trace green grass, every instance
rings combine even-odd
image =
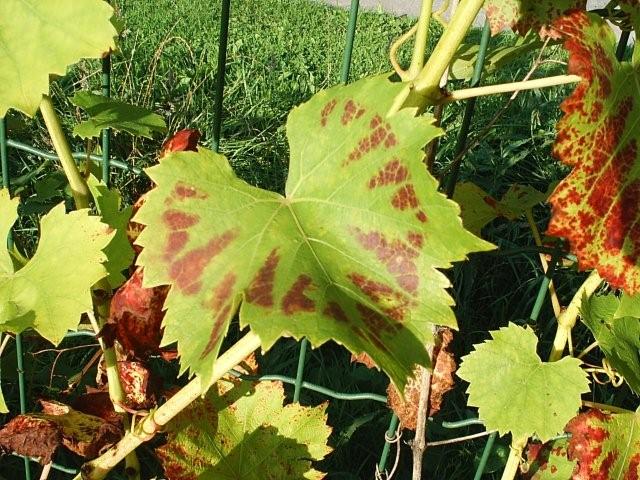
[[[322,89],[339,82],[348,12],[305,0],[234,0],[232,7],[221,148],[240,176],[252,184],[277,191],[284,190],[288,154],[284,126],[289,110]],[[219,0],[209,2],[188,0],[114,0],[114,4],[125,21],[121,52],[114,57],[114,96],[152,109],[166,118],[171,133],[183,128],[198,128],[203,134],[203,144],[211,145],[218,48]],[[542,190],[567,172],[550,155],[559,103],[568,89],[554,89],[521,94],[498,123],[463,162],[460,178],[477,183],[492,194],[501,195],[513,183],[531,184]],[[476,256],[451,272],[461,333],[454,346],[460,356],[469,352],[474,344],[487,338],[487,331],[514,321],[526,324],[541,278],[539,260],[532,253],[509,256],[493,255]],[[355,402],[331,401],[328,410],[333,433],[330,441],[335,451],[319,466],[336,479],[372,478],[384,441],[389,415],[384,405],[370,401]],[[329,344],[310,353],[304,379],[338,391],[384,393],[387,381],[382,374],[351,363],[349,354],[336,344]],[[411,26],[411,20],[374,12],[360,13],[350,79],[389,71],[388,44]],[[65,378],[77,372],[86,359],[85,350],[65,352],[54,365],[57,353],[36,353],[46,347],[31,338],[27,343],[26,365],[31,408],[39,397],[57,396],[66,386]],[[429,479],[472,479],[475,463],[482,451],[484,440],[428,449],[425,467]],[[79,88],[99,89],[99,64],[87,60],[54,85],[55,99],[69,131],[81,116],[65,99],[65,95]],[[430,430],[429,439],[436,440],[477,432],[477,427],[450,432],[437,425],[442,419],[456,420],[476,414],[467,407],[462,383],[450,394]],[[113,142],[115,155],[142,168],[154,162],[163,139],[143,140],[117,134]],[[484,236],[507,250],[534,244],[525,221],[497,220],[484,229]],[[263,372],[295,376],[298,344],[284,338],[262,360]],[[463,105],[447,106],[443,119],[444,135],[435,166],[440,171],[451,161],[462,116]],[[10,118],[11,137],[51,150],[46,134],[38,120],[26,121]],[[113,179],[130,203],[149,187],[147,180],[114,171]],[[475,129],[485,126],[506,101],[505,96],[479,99],[473,124]],[[530,54],[484,81],[494,83],[522,79],[534,60]],[[17,390],[10,350],[3,358],[3,384],[13,411],[17,410]],[[546,301],[539,322],[534,326],[542,338],[541,354],[546,355],[554,330],[553,315]],[[581,279],[576,273],[563,268],[555,278],[561,299],[566,303]],[[15,234],[28,251],[34,250],[36,226],[33,216],[23,219]],[[32,171],[41,162],[32,156],[11,152],[13,177]],[[145,479],[162,473],[147,446],[142,453]],[[404,444],[395,479],[410,478],[411,454]],[[326,400],[322,395],[303,391],[303,404],[318,404]],[[564,68],[556,63],[545,64],[536,75],[557,74]],[[539,206],[534,213],[542,230],[548,218],[548,209]],[[0,469],[5,474],[21,464],[3,458]],[[33,198],[35,185],[29,184],[21,191],[23,200]],[[595,400],[608,401],[612,390],[598,389]],[[550,47],[546,56],[555,60],[564,59],[557,47]],[[584,331],[577,329],[576,344],[587,342]],[[507,35],[491,41],[493,45],[514,41]],[[403,48],[400,58],[406,65],[409,50]],[[495,473],[484,478],[499,478],[499,460]],[[478,32],[472,33],[469,41],[478,42]],[[50,202],[64,198],[59,192]],[[71,465],[78,459],[63,458]],[[76,139],[75,149],[84,148]],[[59,474],[49,478],[66,478]]]

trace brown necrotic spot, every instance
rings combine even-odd
[[[187,231],[176,231],[170,233],[167,239],[167,243],[165,247],[164,256],[165,260],[171,260],[181,252],[186,245],[189,237]]]
[[[341,323],[349,323],[348,318],[346,314],[340,305],[336,301],[331,301],[324,310],[323,313],[328,316]]]
[[[403,183],[408,177],[408,168],[396,157],[395,157],[385,165],[377,174],[370,178],[368,184],[368,188],[371,189],[382,187],[393,184],[397,185]]]
[[[292,315],[299,312],[313,312],[315,309],[315,302],[305,295],[305,291],[312,283],[312,279],[307,275],[300,275],[286,294],[282,301],[282,310],[287,315]]]
[[[418,249],[422,248],[424,244],[424,236],[422,233],[418,232],[409,232],[407,235],[407,239],[412,246]]]
[[[351,280],[354,285],[372,301],[381,306],[382,311],[391,318],[399,322],[403,321],[410,308],[415,305],[414,301],[410,299],[407,295],[392,288],[385,283],[368,278],[359,273],[350,273],[347,277]]]
[[[335,108],[337,101],[336,99],[332,99],[332,100],[326,103],[321,112],[321,117],[320,122],[322,127],[326,126],[328,122],[328,118]]]
[[[169,210],[164,212],[162,217],[164,222],[170,230],[181,230],[186,229],[195,225],[200,221],[199,216],[197,215],[175,210]]]
[[[392,203],[393,207],[402,211],[409,209],[413,209],[417,208],[419,204],[413,184],[408,183],[402,186],[397,190],[392,199]]]
[[[205,357],[215,349],[224,335],[225,326],[230,315],[233,302],[234,287],[236,283],[237,277],[234,272],[228,272],[222,280],[214,289],[211,298],[206,302],[204,306],[212,310],[214,320],[209,340],[200,357],[201,359]]]
[[[350,152],[347,157],[342,163],[342,167],[354,162],[359,161],[362,157],[370,152],[378,149],[382,146],[387,149],[394,147],[397,143],[397,139],[391,131],[391,127],[389,123],[382,120],[381,116],[375,115],[370,123],[371,133],[360,138],[357,142],[357,147]]]
[[[342,125],[346,126],[352,121],[361,117],[365,113],[365,109],[357,105],[357,103],[350,99],[346,102],[341,119]]]
[[[378,260],[384,264],[388,272],[392,274],[402,289],[412,294],[416,294],[419,284],[418,270],[415,260],[419,255],[419,251],[413,248],[402,241],[397,239],[389,241],[383,233],[375,231],[365,233],[356,227],[355,232],[355,236],[359,244],[368,251],[374,252]]]
[[[416,218],[422,223],[426,223],[428,220],[428,218],[426,214],[423,210],[421,210],[416,213]]]
[[[181,201],[189,199],[207,199],[209,195],[194,186],[183,182],[179,182],[174,186],[173,197]]]
[[[202,286],[200,280],[204,270],[216,256],[222,252],[238,235],[237,230],[229,230],[213,238],[203,246],[190,251],[170,265],[169,274],[175,285],[186,295],[191,295],[199,292]]]
[[[270,307],[274,305],[273,294],[275,272],[280,259],[275,248],[270,253],[265,262],[256,275],[249,286],[246,292],[246,297],[248,302],[265,307]]]

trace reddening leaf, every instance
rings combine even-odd
[[[96,458],[106,448],[118,441],[122,435],[121,429],[97,417],[81,413],[62,403],[51,401],[41,401],[44,413],[34,413],[19,415],[6,424],[0,431],[0,446],[21,455],[27,455],[39,458],[42,464],[50,463],[52,457],[56,449],[63,445],[75,453],[88,459]]]
[[[143,362],[119,361],[117,365],[120,379],[126,398],[126,406],[131,409],[136,410],[143,410],[152,408],[156,403],[156,395],[161,382],[154,377],[152,373]]]
[[[417,416],[421,391],[421,386],[423,375],[431,374],[430,384],[428,417],[434,416],[440,411],[444,395],[454,387],[455,381],[453,376],[456,369],[456,363],[454,354],[450,349],[450,344],[453,339],[453,332],[449,329],[443,329],[438,334],[441,341],[440,345],[434,349],[434,365],[432,373],[428,371],[423,367],[416,367],[414,374],[405,387],[403,398],[391,383],[387,389],[388,403],[399,418],[403,428],[415,430],[417,423]]]
[[[240,320],[258,334],[266,350],[281,336],[307,337],[316,346],[333,338],[356,354],[365,350],[401,389],[416,364],[428,365],[427,343],[431,341],[431,323],[456,327],[448,292],[449,280],[438,269],[451,267],[451,262],[464,260],[469,252],[494,248],[462,229],[457,205],[438,193],[436,180],[427,173],[422,162],[424,144],[440,134],[429,116],[415,117],[415,110],[407,109],[387,118],[386,113],[403,86],[389,82],[385,77],[375,77],[322,92],[291,112],[287,126],[291,158],[285,197],[253,187],[236,177],[225,157],[206,150],[170,153],[147,172],[156,185],[133,220],[146,226],[136,242],[144,247],[137,262],[144,267],[147,286],[172,285],[167,297],[163,344],[178,343],[182,369],[199,375],[206,390],[220,344],[241,301]]]
[[[567,238],[582,270],[594,269],[613,286],[632,294],[640,292],[640,225],[637,205],[640,201],[640,174],[638,168],[638,148],[640,112],[637,102],[640,97],[640,76],[631,64],[618,62],[615,56],[615,38],[609,26],[598,17],[581,12],[576,12],[554,23],[554,27],[566,37],[565,45],[569,53],[569,73],[580,75],[582,79],[573,94],[560,105],[565,115],[558,124],[558,134],[553,153],[573,171],[563,180],[551,196],[552,215],[547,234]]]
[[[569,458],[578,462],[578,469],[573,475],[572,480],[600,480],[619,479],[630,480],[640,478],[640,419],[638,413],[624,413],[610,414],[594,409],[579,415],[566,425],[566,431],[571,434],[568,450]]]
[[[67,67],[84,58],[100,58],[116,47],[115,40],[117,32],[111,21],[114,11],[104,0],[60,0],[52,1],[30,0],[1,0],[0,5],[0,97],[0,117],[4,117],[8,109],[14,108],[30,116],[34,115],[39,107],[43,95],[49,93],[49,75],[65,75]]]
[[[572,474],[577,463],[568,459],[568,440],[563,438],[543,444],[536,442],[529,443],[526,450],[526,461],[521,467],[523,480],[569,480],[573,478]]]
[[[103,264],[107,259],[103,252],[113,237],[108,226],[100,222],[98,218],[89,216],[86,209],[65,214],[64,204],[59,204],[41,219],[39,244],[35,254],[24,267],[15,272],[0,272],[0,331],[19,333],[28,328],[34,328],[40,335],[57,345],[67,332],[76,328],[82,314],[93,309],[90,287],[108,275]],[[0,205],[9,202],[7,195],[1,194]],[[6,206],[0,206],[0,211],[6,210]]]
[[[145,360],[151,355],[160,353],[160,345],[162,337],[161,323],[164,316],[163,305],[169,287],[163,286],[148,288],[143,287],[143,280],[144,272],[142,267],[138,267],[131,277],[117,290],[111,300],[108,324],[114,325],[114,339],[118,340],[126,355],[130,358]]]
[[[581,319],[593,334],[598,344],[611,366],[621,375],[636,394],[640,394],[640,319],[636,317],[616,317],[621,305],[620,300],[613,295],[593,296],[583,299],[581,310]]]
[[[571,10],[576,9],[586,10],[587,0],[486,0],[485,5],[486,12],[490,25],[492,34],[494,35],[505,29],[512,29],[523,36],[530,30],[538,30],[543,27],[550,24],[556,19]]]
[[[281,382],[263,382],[253,385],[248,382],[239,382],[231,388],[223,386],[220,394],[215,387],[202,399],[195,401],[169,424],[167,443],[156,450],[168,480],[201,479],[285,480],[314,479],[324,478],[324,474],[310,467],[312,460],[320,460],[332,450],[326,444],[331,430],[326,424],[326,404],[315,407],[305,407],[296,403],[283,406],[284,392]]]
[[[542,362],[536,352],[537,338],[533,330],[511,324],[491,333],[492,339],[475,346],[475,351],[464,357],[457,373],[459,377],[470,383],[467,392],[469,396],[468,405],[478,407],[480,417],[488,430],[496,429],[502,436],[510,431],[515,438],[529,437],[535,434],[544,442],[556,435],[577,412],[581,404],[581,394],[589,391],[589,384],[577,358],[565,357],[556,362]]]
[[[116,412],[107,389],[103,390],[95,389],[91,387],[87,387],[87,392],[75,398],[71,404],[71,408],[85,414],[101,418],[107,422],[112,424],[122,430],[122,416]]]
[[[132,210],[131,206],[121,209],[121,197],[117,189],[110,189],[91,174],[87,181],[88,186],[95,203],[102,222],[106,224],[115,232],[112,240],[104,250],[108,260],[105,265],[109,275],[107,279],[112,289],[124,283],[126,277],[121,273],[130,266],[134,259],[134,251],[127,238],[127,229]]]
[[[111,98],[85,91],[75,93],[71,100],[73,104],[83,109],[90,118],[74,127],[73,134],[85,139],[90,138],[100,137],[102,130],[107,128],[128,133],[132,135],[152,138],[154,133],[164,133],[167,129],[164,119],[150,110]]]
[[[198,142],[201,136],[199,131],[194,129],[184,129],[179,131],[164,143],[158,158],[163,158],[171,152],[184,151],[197,151]]]

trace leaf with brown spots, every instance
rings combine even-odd
[[[640,210],[636,207],[640,201],[640,166],[638,149],[640,113],[640,75],[632,65],[618,62],[615,56],[615,38],[609,26],[598,17],[581,12],[576,12],[554,23],[554,27],[566,37],[565,45],[569,53],[569,73],[580,75],[582,79],[572,95],[560,105],[565,114],[558,126],[558,134],[553,153],[567,165],[573,168],[569,176],[561,182],[550,198],[553,213],[547,234],[566,238],[577,257],[581,269],[596,269],[601,276],[614,286],[632,294],[640,292]]]
[[[629,413],[609,414],[595,409],[579,415],[569,422],[565,429],[571,436],[569,441],[568,454],[569,459],[577,461],[578,469],[574,472],[572,480],[604,480],[615,479],[632,480],[640,478],[640,418],[638,413]]]
[[[469,252],[493,248],[462,229],[457,205],[437,192],[437,182],[423,169],[423,145],[440,134],[429,116],[415,116],[415,111],[407,108],[390,117],[385,115],[402,86],[379,76],[322,92],[291,112],[287,126],[291,157],[285,196],[255,188],[238,179],[224,157],[206,150],[172,153],[147,171],[157,187],[147,194],[147,200],[134,219],[145,226],[137,242],[144,247],[138,263],[144,266],[147,286],[172,285],[166,301],[164,345],[177,341],[182,367],[201,376],[206,390],[221,342],[240,303],[240,324],[249,325],[259,335],[266,350],[282,335],[309,338],[314,346],[333,339],[357,354],[365,351],[402,389],[415,364],[429,364],[425,345],[432,341],[430,323],[455,326],[446,276],[438,270],[465,259]]]
[[[122,435],[121,430],[116,426],[97,417],[79,412],[66,405],[58,402],[41,400],[43,412],[20,415],[14,418],[0,430],[0,446],[8,450],[19,454],[33,456],[39,458],[42,464],[49,463],[55,450],[62,445],[77,454],[88,459],[96,458],[106,448],[118,441]]]
[[[556,19],[571,10],[577,9],[586,10],[587,0],[486,0],[485,5],[486,12],[493,35],[509,28],[524,36],[531,29],[538,30],[550,24]]]
[[[440,411],[444,395],[453,388],[455,381],[453,376],[456,368],[455,358],[449,347],[450,343],[453,339],[453,332],[449,329],[444,329],[438,333],[441,343],[435,350],[435,363],[431,378],[428,416],[436,415]],[[391,383],[387,389],[388,401],[390,406],[399,418],[403,427],[412,430],[416,429],[418,407],[421,393],[420,389],[423,376],[429,372],[423,367],[417,367],[414,371],[414,376],[407,384],[404,391],[404,399]]]
[[[244,381],[229,389],[223,379],[221,387],[211,389],[204,399],[199,399],[178,415],[169,426],[167,444],[156,450],[168,480],[225,479],[264,480],[283,480],[322,479],[325,475],[311,467],[311,461],[323,459],[331,450],[326,444],[331,430],[326,424],[326,404],[315,407],[305,407],[298,404],[283,405],[284,391],[281,382],[262,382],[255,385]]]
[[[577,463],[568,459],[568,440],[563,438],[545,443],[533,442],[528,445],[526,451],[526,461],[521,465],[522,477],[523,480],[569,480],[573,478],[572,474]]]

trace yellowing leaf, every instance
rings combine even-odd
[[[64,204],[60,204],[41,219],[41,238],[35,255],[25,266],[16,272],[0,272],[0,307],[0,331],[19,333],[27,328],[34,328],[45,338],[55,344],[59,343],[68,330],[76,328],[82,314],[93,309],[90,288],[107,274],[103,264],[106,260],[103,250],[111,240],[113,234],[108,232],[108,227],[95,217],[90,217],[86,209],[65,214]],[[0,211],[6,211],[9,198],[3,193],[0,197]]]
[[[559,361],[550,363],[542,362],[536,352],[537,338],[533,330],[510,323],[507,327],[491,332],[492,339],[475,346],[475,351],[464,357],[457,373],[459,377],[470,383],[467,391],[469,398],[468,405],[478,407],[479,415],[488,430],[495,429],[502,435],[511,432],[515,438],[529,437],[535,434],[544,442],[556,435],[577,412],[581,404],[581,394],[589,391],[587,376],[580,367],[580,361],[574,358],[566,357]]]
[[[115,48],[116,31],[110,20],[114,11],[104,0],[1,0],[0,5],[0,96],[0,117],[4,117],[9,108],[17,109],[30,116],[35,115],[43,95],[49,93],[49,75],[64,75],[68,66],[84,58],[99,58]]]
[[[330,431],[326,423],[325,405],[314,407],[305,407],[298,404],[289,404],[283,407],[284,391],[281,382],[264,382],[253,385],[247,382],[239,382],[233,389],[220,385],[220,392],[210,391],[204,399],[196,401],[173,420],[170,425],[168,443],[156,450],[169,480],[194,479],[209,480],[257,480],[272,479],[277,480],[323,479],[325,475],[311,468],[311,460],[320,460],[332,450],[326,444]]]
[[[550,24],[561,15],[573,9],[586,9],[587,0],[486,0],[485,5],[487,16],[490,23],[492,34],[496,34],[505,29],[510,28],[524,36],[531,29],[538,30],[542,27]]]
[[[146,286],[172,285],[166,301],[164,345],[177,341],[182,367],[200,375],[207,389],[215,358],[229,323],[243,298],[239,320],[258,334],[267,349],[282,335],[307,336],[315,346],[334,338],[355,353],[366,351],[401,390],[416,364],[428,365],[427,342],[432,342],[430,323],[455,326],[446,276],[437,269],[450,267],[453,261],[464,260],[468,252],[493,248],[461,228],[457,205],[438,193],[436,180],[427,173],[422,162],[424,144],[440,134],[429,116],[415,117],[415,111],[403,110],[389,118],[385,115],[402,86],[379,76],[322,92],[291,112],[287,126],[291,158],[285,196],[255,188],[237,178],[225,158],[201,148],[198,152],[172,152],[147,172],[156,185],[133,220],[146,225],[137,242],[144,247],[137,263],[144,266]]]

